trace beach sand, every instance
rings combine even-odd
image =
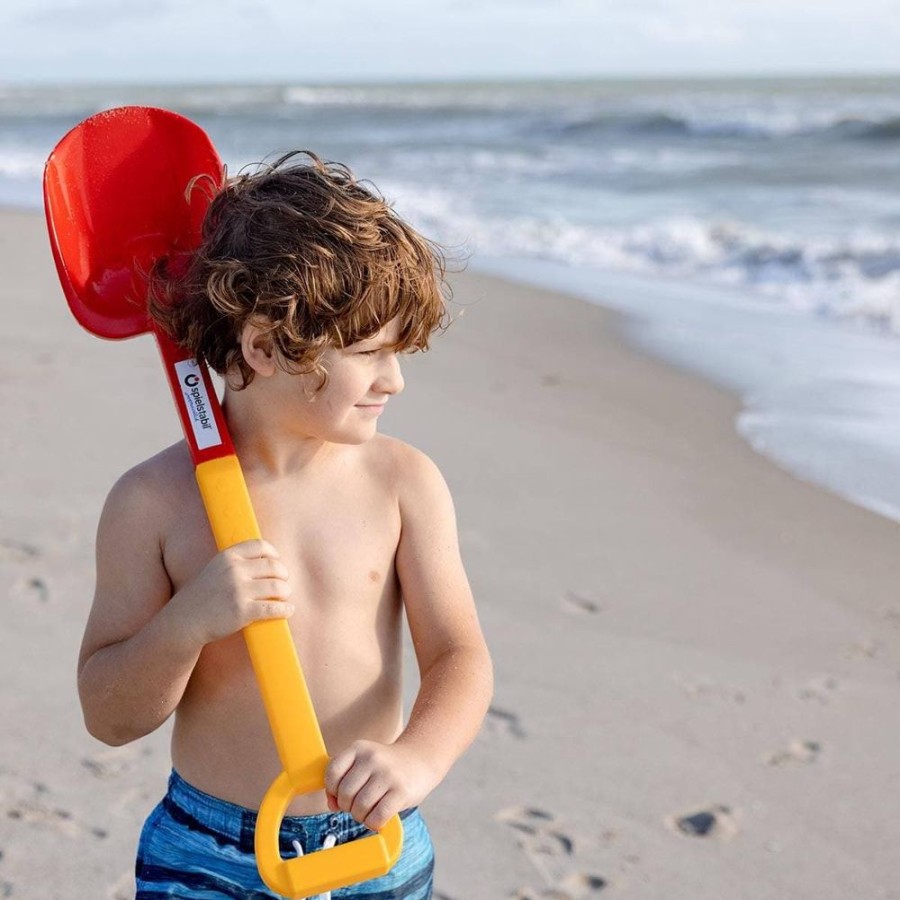
[[[476,742],[421,808],[437,845],[436,899],[564,898],[855,900],[900,897],[897,704],[900,670],[900,533],[897,525],[793,478],[755,454],[735,433],[736,397],[628,348],[620,337],[621,318],[573,298],[470,273],[453,275],[458,319],[428,352],[405,361],[406,390],[382,415],[380,428],[426,451],[442,469],[455,497],[462,552],[494,661],[496,685],[492,709]],[[3,317],[0,392],[4,414],[0,562],[5,598],[0,648],[0,898],[133,898],[133,864],[140,824],[165,790],[170,723],[136,744],[111,749],[89,737],[82,724],[74,670],[93,585],[93,541],[102,499],[120,473],[180,436],[152,339],[105,343],[81,331],[65,308],[39,214],[0,213]],[[407,712],[418,687],[414,660],[407,640]]]

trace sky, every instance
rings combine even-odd
[[[0,83],[141,82],[294,82],[304,83],[653,76],[900,73],[900,18],[897,0],[508,0],[188,0],[3,0],[0,10]]]

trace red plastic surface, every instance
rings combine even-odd
[[[114,340],[154,331],[194,464],[235,452],[206,367],[200,366],[210,416],[215,420],[221,440],[214,446],[199,448],[192,419],[198,411],[187,400],[174,364],[191,356],[154,328],[146,313],[147,299],[146,274],[160,256],[178,257],[199,245],[201,225],[211,197],[222,185],[225,170],[211,141],[203,130],[188,119],[165,109],[132,106],[112,109],[87,118],[65,135],[50,155],[44,171],[44,203],[52,251],[66,299],[78,322],[93,334]]]
[[[162,254],[189,250],[196,246],[211,187],[223,184],[223,166],[207,134],[193,122],[170,111],[148,107],[123,107],[93,115],[71,130],[54,149],[44,169],[44,196],[53,253],[70,308],[80,324],[96,335],[112,339],[131,337],[151,330],[146,313],[146,293],[141,275]],[[186,200],[185,191],[192,178],[206,174],[210,181],[197,187]]]

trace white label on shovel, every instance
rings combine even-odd
[[[199,449],[205,449],[222,443],[215,418],[213,413],[200,367],[194,359],[187,359],[175,363],[175,367],[196,442]]]

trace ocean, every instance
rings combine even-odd
[[[208,131],[231,172],[292,149],[311,149],[323,158],[342,162],[376,185],[402,215],[477,270],[562,289],[628,314],[627,336],[641,347],[739,392],[745,408],[734,425],[754,448],[799,476],[900,522],[900,84],[900,78],[827,78],[539,81],[432,84],[0,87],[0,205],[39,209],[42,167],[55,142],[80,119],[108,107],[135,103],[162,106],[185,114]]]

